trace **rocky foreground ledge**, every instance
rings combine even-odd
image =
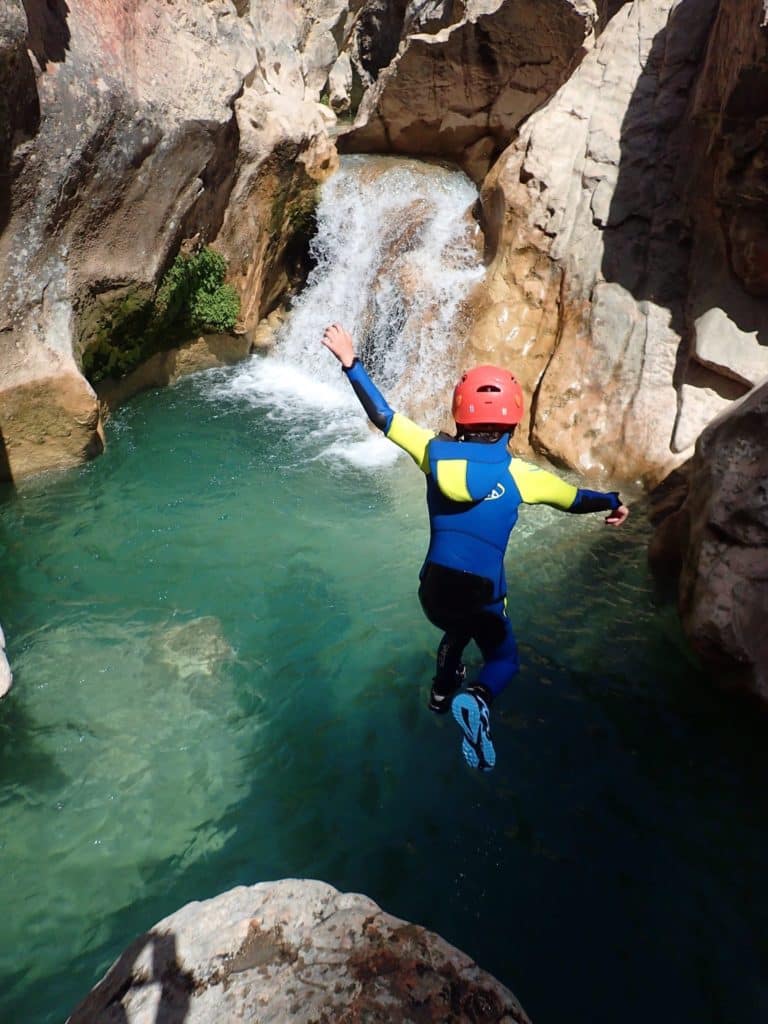
[[[354,1024],[458,1024],[465,1021],[474,1024],[531,1024],[512,993],[436,934],[388,915],[366,896],[342,893],[319,881],[284,880],[237,888],[207,901],[190,903],[135,940],[68,1020],[67,1024],[157,1024],[230,1024],[233,1020],[263,1024]]]

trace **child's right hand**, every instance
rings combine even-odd
[[[629,515],[629,510],[624,504],[609,513],[605,520],[605,523],[611,526],[620,526],[625,522]]]
[[[354,343],[350,334],[339,323],[333,323],[326,328],[321,340],[323,345],[330,350],[346,369],[351,367],[355,358]]]

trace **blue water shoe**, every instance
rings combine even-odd
[[[462,752],[465,760],[470,767],[483,771],[489,771],[495,766],[496,756],[490,733],[490,717],[488,705],[482,697],[470,690],[455,695],[451,707],[452,715],[463,733]]]

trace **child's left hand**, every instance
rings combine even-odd
[[[354,343],[350,334],[339,323],[333,323],[326,328],[321,340],[323,345],[331,351],[346,369],[351,367],[355,358]]]

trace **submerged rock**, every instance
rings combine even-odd
[[[168,627],[154,638],[153,648],[159,661],[177,675],[182,680],[197,676],[213,677],[223,663],[230,661],[235,657],[234,652],[224,635],[220,621],[215,616],[203,616],[184,623]]]
[[[227,1024],[234,1020],[255,1024],[340,1024],[356,1022],[391,1024],[531,1024],[511,992],[436,934],[388,915],[366,896],[342,893],[320,881],[284,880],[237,888],[208,901],[190,903],[135,940],[70,1017],[67,1024],[153,1024],[161,1020],[200,1024]]]

